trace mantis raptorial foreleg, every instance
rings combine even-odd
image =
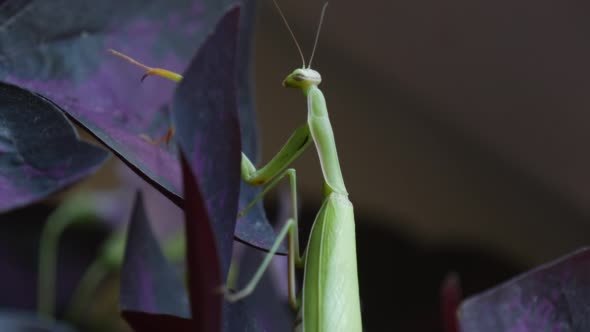
[[[311,141],[310,137],[309,126],[306,124],[297,128],[280,150],[266,165],[257,170],[245,154],[242,153],[242,159],[241,166],[242,178],[248,183],[254,185],[263,185],[274,178],[302,153],[308,146]]]
[[[259,201],[263,199],[265,194],[276,186],[286,175],[289,179],[291,195],[291,201],[293,208],[293,215],[282,228],[277,237],[275,242],[252,278],[241,291],[225,294],[228,301],[237,301],[249,295],[256,287],[283,240],[288,235],[288,267],[289,301],[291,306],[296,309],[300,306],[296,293],[296,281],[295,268],[303,266],[303,259],[300,254],[298,234],[297,204],[296,173],[294,169],[284,169],[302,153],[309,144],[309,127],[305,125],[296,130],[283,147],[267,165],[257,170],[244,153],[242,156],[242,178],[247,182],[254,185],[266,185],[263,191],[259,194],[240,212],[240,216],[244,215]]]

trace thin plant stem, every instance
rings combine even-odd
[[[54,318],[55,314],[56,290],[56,280],[57,260],[59,240],[66,228],[73,224],[84,222],[94,217],[94,214],[87,201],[87,197],[82,195],[65,201],[50,214],[41,233],[39,247],[39,253],[37,302],[39,314],[49,318]]]
[[[38,292],[38,310],[40,314],[48,317],[53,318],[55,313],[55,299],[57,255],[59,238],[68,224],[68,219],[57,218],[59,215],[58,210],[48,218],[41,235],[39,251]]]
[[[78,320],[83,309],[91,302],[91,298],[102,282],[108,274],[109,270],[105,265],[102,259],[99,257],[87,268],[71,298],[66,314],[66,316],[69,320],[76,321]]]

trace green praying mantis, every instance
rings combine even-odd
[[[248,184],[265,187],[261,192],[238,216],[244,215],[286,176],[289,181],[293,214],[280,231],[275,242],[252,278],[243,289],[233,293],[223,286],[225,299],[234,302],[244,298],[253,292],[285,237],[288,241],[288,277],[289,303],[297,313],[296,330],[310,332],[361,332],[362,328],[357,268],[354,212],[344,183],[333,133],[324,96],[318,86],[321,82],[321,75],[311,67],[327,4],[323,7],[311,57],[307,67],[300,47],[288,23],[277,2],[273,0],[297,47],[303,63],[302,68],[296,69],[284,79],[283,86],[301,90],[307,99],[308,109],[307,122],[296,130],[276,155],[265,165],[258,169],[242,152],[241,167],[241,176]],[[313,140],[319,157],[324,180],[324,201],[314,221],[307,247],[301,256],[298,235],[296,170],[288,166],[303,153]],[[183,76],[164,69],[148,67],[116,51],[111,51],[116,55],[122,57],[146,70],[144,78],[152,74],[179,82]],[[304,268],[303,286],[299,297],[296,292],[296,268]]]

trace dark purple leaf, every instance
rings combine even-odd
[[[251,50],[256,6],[254,0],[243,0],[240,22],[240,38],[238,42],[237,74],[238,86],[238,97],[239,117],[241,132],[242,151],[256,164],[260,161],[257,132],[256,118],[253,99],[254,93],[253,84],[251,80]],[[247,215],[237,221],[235,233],[240,240],[255,247],[266,249],[271,247],[275,240],[275,235],[269,224],[261,201],[250,210]],[[260,192],[260,188],[251,186],[242,181],[241,185],[239,210],[244,209],[256,196]],[[286,248],[282,246],[277,253],[282,254],[287,254]]]
[[[136,331],[146,331],[144,325],[152,328],[152,331],[162,331],[167,329],[180,330],[188,324],[190,318],[189,305],[184,285],[177,271],[165,258],[152,231],[150,223],[145,214],[142,196],[138,194],[134,206],[129,227],[121,278],[120,304],[123,316]]]
[[[222,312],[221,297],[218,291],[221,281],[213,231],[207,222],[196,222],[197,220],[206,221],[206,209],[188,165],[183,163],[186,174],[186,195],[193,202],[187,210],[186,228],[187,240],[187,258],[189,285],[191,297],[192,320],[183,285],[173,267],[165,259],[151,230],[143,208],[141,199],[137,199],[128,233],[128,241],[122,273],[121,290],[121,300],[122,315],[135,330],[141,332],[161,331],[169,329],[176,331],[220,331],[221,327],[225,332],[242,331],[256,331],[252,316],[249,315],[244,303],[233,305],[225,304],[223,308],[224,319],[222,325],[221,318]]]
[[[181,163],[183,172],[184,192],[187,202],[185,209],[186,261],[188,274],[189,295],[191,306],[191,315],[199,331],[210,332],[220,331],[222,319],[222,297],[219,291],[225,278],[221,277],[220,261],[216,243],[217,241],[215,232],[212,227],[207,209],[207,204],[192,172],[191,167],[181,151]]]
[[[13,332],[74,332],[75,330],[64,324],[48,318],[44,318],[35,313],[21,312],[0,312],[0,331]]]
[[[191,63],[176,91],[173,107],[173,119],[176,130],[176,139],[196,179],[198,191],[206,203],[206,215],[197,219],[189,219],[189,222],[210,223],[213,229],[217,251],[219,255],[222,280],[225,280],[231,259],[234,232],[239,201],[241,146],[237,107],[236,70],[236,49],[238,36],[239,8],[233,8],[221,19],[215,30],[204,43],[196,56]],[[185,207],[187,213],[194,201],[185,193],[187,200]]]
[[[109,156],[107,152],[91,144],[79,140],[74,128],[56,107],[32,93],[12,85],[0,83],[0,213],[34,202],[87,176],[95,172]]]
[[[251,316],[256,318],[255,324],[261,327],[262,331],[289,331],[293,329],[294,323],[296,318],[294,313],[288,303],[287,284],[287,257],[276,257],[273,261],[257,286],[255,291],[249,296],[244,301]],[[266,253],[255,250],[251,248],[242,246],[243,254],[240,259],[239,268],[238,288],[243,287],[252,277],[260,265]]]
[[[225,302],[223,308],[224,319],[222,327],[222,331],[227,332],[247,332],[270,331],[280,331],[278,330],[269,330],[261,329],[255,318],[252,314],[252,305],[250,300],[246,298],[246,300],[231,304]]]
[[[237,91],[235,85],[235,62],[239,14],[239,8],[233,8],[224,15],[191,64],[177,90],[175,97],[173,117],[175,121],[176,137],[180,147],[181,167],[183,176],[186,244],[186,255],[192,328],[196,331],[234,331],[238,326],[242,328],[251,326],[252,316],[246,313],[245,304],[222,306],[221,288],[226,277],[231,255],[240,189],[240,177],[239,172],[241,151],[237,107]],[[178,313],[164,312],[152,305],[149,314],[166,314],[157,318],[169,323]],[[153,325],[144,323],[145,315],[134,315],[139,321],[135,328],[148,328]],[[147,298],[137,298],[136,307],[143,307]],[[224,144],[202,144],[215,139],[222,139]],[[137,282],[138,278],[127,274],[128,280]],[[193,174],[193,170],[200,175],[199,179]],[[133,285],[124,291],[133,290]],[[186,321],[178,321],[184,324],[191,324]],[[154,270],[146,275],[154,275]],[[147,302],[153,301],[149,296]]]
[[[186,41],[198,39],[207,21],[203,1],[178,0],[174,1],[117,1],[64,0],[56,2],[30,1],[26,6],[12,13],[10,33],[0,33],[0,45],[2,52],[0,78],[36,91],[54,102],[125,160],[158,184],[170,191],[172,196],[179,196],[180,186],[180,175],[174,152],[163,146],[149,144],[141,135],[156,137],[163,134],[169,126],[167,105],[172,95],[174,84],[164,80],[153,79],[140,84],[139,80],[140,70],[108,54],[107,49],[112,48],[134,56],[147,63],[166,67],[180,72],[197,47]]]
[[[457,312],[462,298],[462,294],[459,276],[455,273],[448,273],[441,286],[441,313],[444,332],[460,332]]]
[[[517,332],[564,331],[590,331],[590,249],[583,249],[569,255],[528,272],[484,293],[472,297],[463,302],[458,313],[462,332],[500,332],[504,331]]]
[[[141,70],[108,54],[105,50],[112,48],[130,55],[147,64],[181,72],[230,3],[240,2],[236,0],[215,1],[211,0],[146,0],[116,1],[64,0],[47,2],[45,1],[7,1],[0,9],[1,24],[11,27],[0,30],[0,79],[35,91],[50,99],[107,146],[133,169],[177,204],[182,206],[181,175],[174,144],[153,145],[143,137],[160,138],[170,126],[169,106],[175,85],[163,79],[151,78],[140,84]],[[250,32],[253,22],[254,1],[247,1],[248,14],[243,21],[240,47],[239,100],[245,151],[251,158],[256,159],[256,137],[249,78]],[[274,240],[274,234],[259,204],[248,217],[240,219],[236,232],[236,238],[258,247],[268,248]],[[242,204],[252,198],[254,189],[244,189],[241,199]]]

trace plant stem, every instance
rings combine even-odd
[[[39,250],[38,285],[38,310],[39,314],[53,319],[55,314],[57,257],[59,240],[65,229],[72,224],[84,222],[95,216],[88,202],[86,196],[80,197],[67,200],[58,207],[50,214],[42,231],[40,239]]]
[[[79,318],[81,311],[90,301],[91,297],[109,272],[102,259],[99,257],[89,266],[78,284],[78,285],[72,296],[65,316],[70,320],[75,321]]]
[[[57,248],[59,237],[66,226],[63,220],[55,219],[53,213],[48,219],[41,235],[39,257],[38,301],[38,309],[39,313],[48,317],[53,317],[55,308],[55,284],[56,274]]]

